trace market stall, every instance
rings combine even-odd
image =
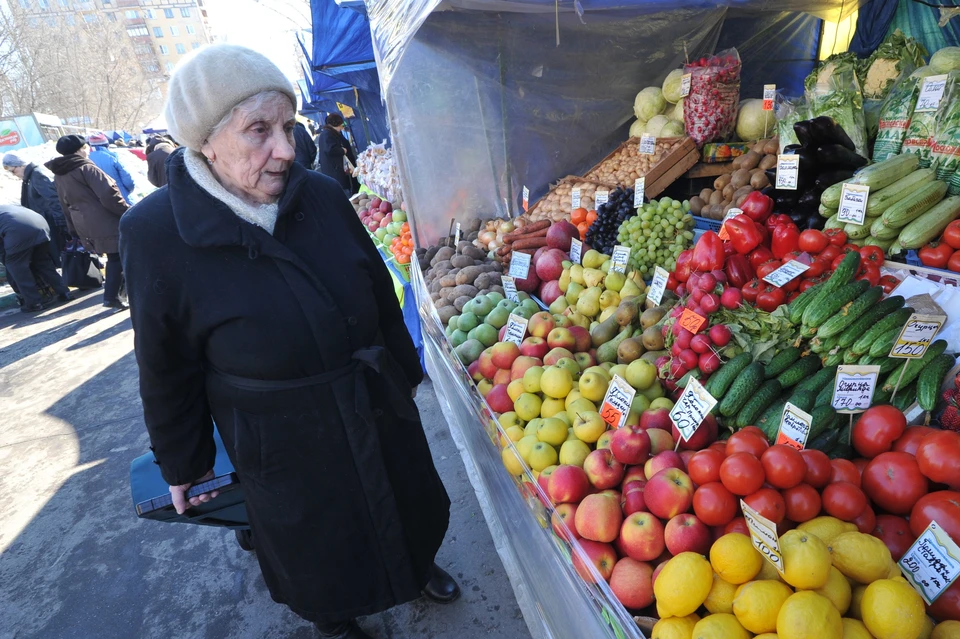
[[[960,445],[956,358],[960,343],[960,276],[949,270],[960,232],[953,120],[957,51],[931,50],[894,30],[868,56],[836,55],[818,61],[820,19],[845,19],[857,4],[817,2],[705,4],[502,2],[391,3],[369,0],[368,6],[402,196],[412,210],[410,278],[422,322],[426,364],[533,637],[742,636],[778,632],[780,637],[926,636],[937,620],[939,636],[953,636],[960,614],[959,571],[929,562],[934,545],[951,557],[960,533]]]

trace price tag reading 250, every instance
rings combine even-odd
[[[713,409],[717,402],[696,379],[691,377],[685,389],[669,414],[672,421],[679,431],[681,438],[685,441],[689,440],[700,426],[708,413]]]
[[[933,339],[946,321],[946,317],[942,315],[927,315],[915,313],[908,319],[889,354],[890,358],[922,358]]]
[[[636,391],[629,383],[618,375],[614,375],[601,405],[600,415],[607,424],[615,429],[622,428],[626,422]]]

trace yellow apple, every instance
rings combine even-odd
[[[543,420],[537,431],[537,437],[539,441],[544,442],[553,446],[560,446],[566,439],[568,426],[562,420],[555,418],[548,418]]]
[[[580,441],[576,436],[574,430],[572,426],[568,426],[568,434],[566,440],[567,441]]]
[[[578,414],[573,426],[577,438],[588,444],[596,442],[607,429],[607,425],[597,411],[586,411]]]
[[[535,436],[540,424],[542,420],[539,416],[529,421],[524,428],[524,435],[530,435]]]
[[[584,461],[591,451],[589,446],[584,442],[577,439],[566,441],[561,445],[559,455],[559,460],[561,464],[583,467]]]
[[[609,384],[609,380],[604,375],[594,371],[585,373],[582,375],[578,383],[578,389],[582,397],[594,402],[602,401],[607,391]]]
[[[548,397],[543,400],[540,414],[542,418],[551,418],[564,411],[564,403],[562,399]]]
[[[514,476],[522,475],[524,470],[524,464],[522,460],[518,458],[516,453],[511,448],[504,448],[502,452],[502,460],[509,473]]]
[[[534,366],[527,369],[522,378],[522,384],[526,393],[537,393],[541,392],[540,380],[544,371],[543,367],[538,366]]]
[[[564,410],[559,412],[552,416],[552,418],[562,420],[568,428],[572,427],[572,420],[567,412]]]
[[[524,385],[521,379],[515,379],[508,384],[507,391],[508,395],[513,402],[516,403],[520,396],[525,393]]]
[[[573,386],[573,380],[571,372],[565,368],[557,367],[549,367],[545,369],[540,381],[542,390],[548,397],[559,399],[565,398],[569,393]]]
[[[657,371],[655,365],[648,361],[641,359],[637,359],[630,363],[627,367],[624,377],[631,386],[638,390],[645,390],[651,387],[657,380]]]
[[[611,441],[614,432],[613,430],[609,430],[600,435],[596,443],[596,449],[599,450],[606,449],[610,449]]]
[[[566,411],[571,420],[571,425],[576,422],[577,415],[586,412],[593,412],[597,411],[597,405],[588,399],[581,397],[581,398],[571,403]]]
[[[518,442],[525,434],[524,429],[517,425],[513,425],[504,430],[506,434],[512,442]]]
[[[514,409],[521,420],[528,421],[537,418],[540,414],[542,402],[539,396],[531,393],[523,393],[514,401]]]
[[[616,375],[622,378],[626,379],[625,377],[627,369],[627,365],[621,364],[616,364],[611,367],[609,372],[611,376]]]
[[[573,388],[570,392],[565,399],[565,408],[569,408],[572,402],[576,400],[581,398],[582,396],[578,388]]]
[[[537,442],[531,449],[529,456],[529,463],[532,469],[536,471],[541,471],[550,466],[557,464],[558,460],[558,454],[556,449],[551,445],[545,442]]]
[[[594,372],[598,373],[602,375],[607,379],[608,383],[613,379],[608,369],[599,365],[595,365],[597,366],[592,366],[583,371],[584,374]]]
[[[525,423],[525,420],[521,419],[516,412],[510,410],[509,412],[503,413],[499,416],[498,420],[501,426],[505,429],[515,426],[523,427]]]
[[[477,386],[480,393],[482,397],[486,397],[487,395],[493,387],[492,381],[485,379],[483,379],[478,382]]]
[[[664,408],[670,410],[673,408],[674,404],[671,400],[665,397],[660,397],[650,402],[650,410],[655,409]]]
[[[526,435],[517,442],[515,444],[518,451],[525,462],[529,463],[529,455],[532,448],[539,441],[535,435]]]

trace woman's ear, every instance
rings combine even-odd
[[[201,152],[206,158],[210,163],[214,163],[216,158],[216,154],[212,146],[208,140],[203,143],[201,148]]]

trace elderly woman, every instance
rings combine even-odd
[[[3,168],[22,180],[20,205],[41,214],[47,222],[50,230],[50,245],[51,257],[56,266],[60,266],[61,254],[70,235],[54,182],[54,176],[46,168],[30,162],[15,152],[8,152],[3,157],[2,162]]]
[[[222,44],[207,47],[178,67],[171,80],[164,114],[170,131],[185,146],[168,159],[168,184],[139,203],[121,221],[121,243],[131,307],[145,420],[157,462],[180,512],[212,497],[207,495],[184,501],[185,490],[210,473],[216,455],[212,432],[215,422],[242,483],[261,570],[273,598],[317,625],[323,637],[368,638],[353,620],[420,597],[448,603],[459,595],[458,585],[433,562],[448,525],[450,502],[434,466],[413,396],[423,376],[418,357],[404,325],[387,269],[336,182],[294,163],[294,95],[291,83],[268,59],[244,47]]]

